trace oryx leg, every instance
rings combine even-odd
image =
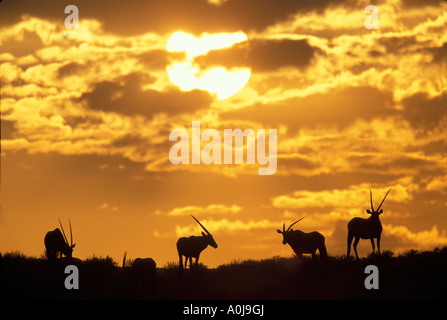
[[[182,254],[179,253],[179,271],[181,272],[183,269],[183,259],[182,261],[183,257]]]
[[[354,243],[353,244],[354,250],[356,257],[356,259],[359,259],[357,251],[357,246],[360,239],[359,237],[355,237]]]
[[[351,246],[353,238],[353,236],[352,235],[348,233],[347,244],[347,258],[349,258],[350,254]]]
[[[379,256],[381,254],[380,249],[380,237],[381,239],[380,234],[377,238],[377,244]]]
[[[372,246],[373,252],[374,255],[375,249],[374,238],[371,238],[370,241]]]

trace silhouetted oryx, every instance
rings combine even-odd
[[[375,247],[374,242],[374,238],[378,239],[377,240],[377,245],[379,254],[380,256],[380,241],[382,230],[382,226],[380,221],[379,216],[384,210],[380,209],[384,201],[391,189],[389,189],[376,211],[373,207],[372,193],[370,189],[370,193],[371,211],[368,209],[365,211],[372,216],[367,219],[356,217],[349,221],[347,226],[348,230],[347,243],[347,256],[348,258],[350,255],[351,244],[354,237],[355,238],[353,246],[355,251],[356,259],[358,259],[357,249],[357,245],[360,239],[370,239],[374,254]]]
[[[183,269],[183,265],[182,256],[185,256],[185,270],[187,266],[188,257],[190,261],[190,269],[192,265],[192,257],[196,258],[196,265],[197,267],[200,254],[208,245],[212,246],[213,248],[217,248],[218,246],[210,232],[193,216],[192,216],[197,223],[202,227],[205,232],[202,232],[202,236],[198,236],[182,237],[178,239],[177,243],[177,247],[179,258],[179,267],[180,273]]]
[[[277,230],[277,232],[283,235],[283,244],[289,244],[298,257],[301,258],[303,253],[312,255],[313,259],[316,259],[316,250],[319,249],[320,257],[323,261],[327,261],[327,252],[325,244],[325,237],[320,233],[316,231],[308,233],[303,232],[299,230],[294,230],[290,228],[298,222],[304,218],[301,218],[290,225],[286,231],[284,223],[283,225],[283,230]]]
[[[57,228],[52,231],[47,232],[44,239],[44,242],[46,249],[47,258],[52,259],[56,258],[59,252],[62,259],[62,254],[69,258],[72,258],[72,253],[75,246],[73,243],[73,239],[71,223],[69,219],[71,242],[69,246],[63,227],[59,218],[59,221],[62,231],[58,228]]]
[[[127,252],[125,252],[123,259],[123,269],[122,267],[123,276],[131,283],[135,285],[141,285],[139,284],[148,285],[153,284],[155,280],[156,272],[156,262],[151,258],[136,258],[126,270],[126,260]]]

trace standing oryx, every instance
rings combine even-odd
[[[380,209],[384,201],[391,189],[389,189],[376,211],[373,207],[372,193],[370,189],[370,194],[371,210],[367,209],[366,212],[372,216],[367,219],[356,217],[349,221],[347,226],[348,230],[347,243],[347,257],[351,256],[350,255],[351,244],[354,237],[355,237],[354,243],[353,245],[356,257],[358,259],[357,249],[357,245],[360,239],[370,239],[374,254],[375,247],[374,242],[374,238],[378,239],[377,240],[377,245],[379,254],[380,256],[380,241],[382,230],[382,226],[380,221],[379,216],[384,210]]]
[[[197,267],[200,254],[208,245],[212,246],[213,248],[217,248],[218,246],[210,232],[193,216],[191,215],[196,222],[202,227],[205,232],[202,232],[202,236],[198,236],[182,237],[178,239],[177,243],[177,247],[179,258],[179,271],[181,272],[183,269],[183,265],[182,256],[185,256],[185,270],[187,266],[188,257],[190,262],[190,269],[192,265],[192,257],[196,258],[196,265]]]
[[[323,261],[327,261],[327,252],[325,244],[325,237],[321,233],[314,231],[315,232],[306,233],[299,230],[294,230],[290,228],[298,222],[304,218],[301,218],[290,225],[286,231],[284,223],[283,225],[283,230],[277,230],[277,232],[283,235],[283,243],[284,245],[288,243],[293,250],[300,259],[303,253],[308,254],[312,254],[313,259],[316,259],[316,250],[319,249],[320,257]]]
[[[72,253],[75,246],[73,243],[72,229],[71,225],[71,221],[69,220],[71,243],[69,246],[68,241],[61,223],[60,218],[59,221],[62,231],[58,227],[52,231],[47,232],[44,239],[44,245],[45,243],[47,257],[50,259],[56,258],[59,252],[62,259],[62,254],[69,258],[72,258]]]

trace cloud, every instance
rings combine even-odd
[[[418,93],[402,100],[402,104],[404,108],[402,112],[403,117],[408,120],[410,124],[416,128],[426,130],[424,131],[432,130],[436,127],[442,127],[446,120],[447,114],[446,108],[447,102],[447,95],[442,95],[431,98],[425,93]]]
[[[424,230],[415,232],[410,230],[408,227],[400,225],[396,226],[385,224],[383,226],[384,230],[383,232],[389,246],[393,246],[395,251],[400,252],[408,250],[408,248],[417,248],[417,250],[427,250],[432,249],[435,247],[447,246],[447,235],[445,230],[439,231],[436,225],[432,226],[431,230]]]
[[[426,189],[429,191],[436,191],[440,192],[444,194],[447,194],[447,174],[443,176],[439,176],[435,177],[427,184]]]
[[[444,64],[444,67],[443,65],[447,59],[447,42],[444,42],[442,45],[433,49],[433,63],[439,63],[441,68],[444,68],[440,71],[443,72],[446,70],[442,70],[447,68]]]
[[[317,48],[310,46],[307,40],[301,40],[285,39],[279,40],[257,39],[253,39],[245,42],[238,43],[227,49],[217,50],[213,50],[204,55],[195,58],[195,62],[206,67],[217,65],[222,65],[228,68],[239,67],[250,67],[253,72],[262,72],[274,70],[284,67],[291,67],[302,68],[308,65],[313,57]]]
[[[16,57],[22,57],[35,52],[40,49],[44,47],[44,45],[41,39],[35,32],[29,31],[25,29],[21,29],[14,37],[10,37],[5,39],[2,39],[0,43],[2,52],[7,52],[12,54]]]
[[[168,52],[163,49],[153,49],[155,50],[148,51],[137,55],[138,58],[143,66],[145,70],[161,70],[170,64],[171,60],[183,60],[185,53],[183,52]]]
[[[104,203],[102,204],[96,209],[101,210],[106,210],[111,211],[115,212],[113,211],[118,211],[118,208],[115,206],[111,206],[111,205],[107,203]]]
[[[293,132],[298,129],[329,125],[345,126],[352,123],[358,119],[370,120],[376,117],[380,117],[392,115],[396,113],[392,106],[392,97],[390,93],[381,91],[370,87],[363,86],[359,87],[349,87],[324,93],[317,93],[302,97],[294,97],[280,101],[265,103],[257,103],[251,106],[224,113],[220,116],[224,119],[238,118],[249,119],[276,127],[281,124],[286,126]]]
[[[13,121],[9,121],[2,119],[1,120],[0,128],[1,132],[1,136],[2,140],[9,139],[10,139],[13,137],[15,130],[14,125],[15,127],[15,122]]]
[[[152,81],[149,76],[138,73],[133,73],[128,75],[120,77],[114,81],[105,81],[94,84],[92,91],[83,93],[79,99],[75,99],[79,102],[86,102],[89,107],[93,110],[99,110],[127,115],[142,115],[150,117],[157,113],[161,113],[174,114],[190,112],[209,107],[212,97],[206,91],[194,90],[187,92],[182,92],[177,89],[171,89],[167,91],[145,90],[142,89],[143,84]]]
[[[404,7],[415,7],[420,8],[418,7],[434,6],[438,6],[444,1],[442,0],[434,0],[430,1],[418,0],[406,0],[401,2]]]
[[[337,189],[317,191],[298,190],[288,195],[281,195],[272,198],[272,206],[277,208],[288,209],[318,208],[320,209],[325,208],[331,210],[337,207],[339,211],[348,208],[356,208],[369,207],[370,201],[370,190],[372,190],[373,196],[373,204],[376,208],[380,203],[387,191],[391,188],[393,188],[386,200],[388,202],[392,201],[397,202],[407,202],[412,199],[412,193],[419,189],[418,185],[412,183],[412,178],[406,178],[384,187],[376,187],[366,183],[358,185],[351,186],[347,189]]]
[[[387,53],[396,54],[414,53],[420,48],[426,47],[427,43],[422,42],[418,42],[416,35],[409,35],[407,36],[397,36],[383,37],[378,39],[378,43],[385,47]]]
[[[208,215],[217,215],[234,214],[239,213],[242,209],[241,207],[235,204],[229,206],[222,204],[211,204],[205,207],[201,206],[196,206],[192,205],[183,207],[175,208],[171,210],[166,214],[169,216],[182,216],[189,215],[200,216],[205,214]]]
[[[293,165],[291,160],[286,172],[278,160],[278,173],[285,174],[296,174],[308,176],[313,176],[325,173],[355,172],[360,173],[416,175],[422,171],[434,173],[442,169],[442,149],[433,150],[433,147],[443,141],[443,128],[436,129],[423,133],[416,133],[408,123],[397,118],[386,118],[382,120],[359,121],[343,130],[337,130],[331,127],[324,129],[302,129],[294,136],[290,134],[289,139],[281,138],[278,148],[279,159],[284,155],[295,155],[298,161],[307,160],[312,166],[306,165],[302,168]],[[424,148],[428,148],[429,152],[423,152]]]
[[[62,79],[62,78],[80,74],[85,72],[88,71],[88,63],[86,64],[81,64],[77,62],[70,62],[68,63],[63,65],[58,68],[57,73],[58,78]]]
[[[123,35],[129,35],[142,33],[149,30],[161,33],[171,32],[180,29],[192,32],[213,31],[261,30],[280,21],[287,21],[297,12],[303,13],[314,11],[321,12],[326,8],[347,3],[352,5],[352,1],[330,0],[323,0],[316,2],[279,0],[273,2],[269,0],[234,0],[226,1],[218,5],[211,4],[205,0],[135,1],[132,6],[122,6],[122,1],[95,1],[77,0],[76,4],[80,13],[80,26],[83,19],[93,18],[103,22],[105,31]],[[38,6],[33,1],[25,0],[18,5],[13,1],[5,1],[0,12],[0,20],[5,25],[17,22],[24,15],[38,16],[45,19],[59,21],[62,25],[65,17],[64,10],[66,4],[54,0]],[[124,24],[123,17],[133,17]]]
[[[201,221],[201,222],[212,234],[220,232],[229,232],[246,231],[250,231],[258,229],[271,229],[276,230],[281,223],[268,220],[269,219],[263,219],[255,221],[251,220],[247,221],[237,220],[232,221],[227,219],[223,219],[217,220],[210,219]],[[176,225],[175,230],[175,234],[178,236],[184,236],[191,235],[197,233],[199,229],[202,230],[199,226],[193,224],[188,226],[182,226]]]

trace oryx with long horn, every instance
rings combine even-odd
[[[44,245],[45,243],[47,257],[50,259],[56,258],[59,252],[62,259],[62,254],[69,258],[72,258],[73,247],[74,248],[76,244],[73,244],[73,239],[71,223],[69,219],[70,232],[71,242],[69,244],[61,222],[59,218],[59,222],[61,229],[57,228],[52,231],[47,232],[44,239]]]
[[[372,196],[372,192],[370,189],[370,196],[371,210],[367,209],[366,212],[371,215],[368,219],[356,217],[349,221],[347,226],[348,230],[347,243],[347,256],[348,258],[350,255],[351,244],[354,237],[355,238],[353,246],[356,257],[358,260],[357,245],[360,239],[370,239],[372,245],[373,253],[375,252],[374,238],[377,239],[378,252],[380,256],[380,242],[382,230],[382,225],[380,221],[379,216],[383,211],[381,207],[383,203],[391,189],[390,188],[385,195],[382,201],[376,210],[374,209],[373,204]]]
[[[193,216],[191,215],[194,220],[201,226],[204,231],[201,236],[197,236],[183,237],[179,238],[177,242],[177,247],[179,258],[179,270],[182,271],[183,269],[183,264],[182,257],[185,256],[185,268],[186,270],[188,260],[189,258],[191,269],[192,263],[192,257],[196,258],[196,265],[197,267],[200,254],[208,245],[212,246],[213,248],[217,248],[218,246],[210,232]]]
[[[289,244],[290,246],[298,257],[301,258],[303,253],[312,255],[313,259],[316,259],[316,250],[318,249],[320,257],[323,261],[327,261],[327,252],[325,244],[325,237],[319,232],[315,231],[308,233],[298,230],[294,231],[291,227],[304,218],[301,218],[290,225],[286,231],[284,223],[283,225],[283,230],[277,230],[277,232],[283,235],[283,245]]]

